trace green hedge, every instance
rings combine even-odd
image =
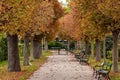
[[[7,38],[1,38],[0,43],[0,62],[8,59],[7,52],[8,54],[7,49]]]
[[[48,48],[51,49],[54,47],[58,47],[62,48],[63,47],[63,43],[61,42],[49,42],[48,44]]]

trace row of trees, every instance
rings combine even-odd
[[[67,11],[71,11],[63,17],[61,19],[60,17],[63,13],[62,9],[58,1],[56,0],[1,0],[0,3],[0,29],[1,33],[3,33],[7,35],[8,49],[8,71],[21,71],[18,50],[18,40],[19,38],[24,39],[24,65],[29,65],[29,56],[28,51],[29,41],[31,41],[31,60],[35,59],[40,58],[41,52],[41,41],[43,38],[47,40],[52,40],[55,36],[55,34],[58,30],[58,19],[59,17],[59,25],[61,29],[60,29],[58,34],[61,38],[69,40],[73,40],[77,41],[80,40],[84,40],[86,45],[86,53],[90,52],[89,51],[89,42],[93,42],[94,39],[96,43],[96,61],[100,61],[101,58],[100,53],[100,42],[102,39],[103,41],[106,34],[112,33],[113,37],[113,68],[114,72],[118,72],[118,50],[117,46],[118,42],[118,36],[120,29],[120,12],[119,14],[120,9],[119,0],[72,0],[70,3],[70,8],[66,8],[65,11],[67,13]],[[67,0],[68,2],[71,0]],[[105,49],[103,52],[105,53]]]
[[[29,65],[29,56],[28,51],[29,41],[31,41],[31,60],[40,58],[41,54],[42,47],[41,46],[41,41],[45,36],[50,40],[51,38],[52,40],[55,35],[56,31],[58,27],[57,26],[57,20],[63,13],[62,8],[57,0],[1,0],[0,3],[0,29],[1,33],[3,33],[7,35],[8,51],[8,71],[21,71],[20,64],[19,54],[18,47],[18,40],[19,38],[24,39],[24,65]],[[54,36],[51,36],[52,35]]]
[[[119,6],[120,1],[118,0],[71,0],[70,4],[71,11],[60,20],[61,22],[60,26],[64,29],[63,32],[65,32],[67,33],[64,33],[64,37],[68,36],[72,39],[79,40],[84,40],[86,45],[85,50],[86,48],[86,53],[90,52],[89,51],[89,43],[91,42],[93,46],[93,42],[95,39],[96,45],[96,61],[100,61],[101,60],[100,49],[100,42],[101,40],[105,40],[106,35],[112,33],[113,37],[113,53],[112,51],[113,57],[113,70],[114,72],[118,72],[118,46],[117,48],[118,42],[118,35],[120,31],[120,12],[119,14],[120,8],[120,4]],[[105,49],[103,51],[105,54]],[[104,46],[105,48],[105,44],[104,42]],[[63,25],[64,27],[64,28],[62,27]],[[68,16],[70,17],[67,17]],[[68,28],[65,28],[66,27]],[[61,34],[60,35],[61,37]],[[77,38],[74,38],[75,37]],[[104,56],[105,58],[105,55]]]

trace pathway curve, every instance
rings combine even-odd
[[[49,55],[48,62],[46,63],[36,71],[35,70],[34,74],[29,77],[30,78],[26,80],[94,80],[96,79],[92,78],[92,73],[93,73],[91,68],[89,66],[85,65],[78,64],[80,63],[77,61],[76,60],[74,57],[75,56],[69,55],[71,54],[66,55],[65,56],[66,52],[62,50],[60,53],[63,55],[58,55],[57,52],[53,52],[53,54],[54,55],[50,56]]]

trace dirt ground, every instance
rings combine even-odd
[[[49,55],[48,62],[46,63],[36,71],[35,70],[34,74],[29,77],[30,78],[26,80],[95,80],[92,76],[93,72],[91,68],[87,65],[81,65],[74,57],[74,56],[69,53],[67,56],[66,53],[63,49],[62,51],[61,49],[60,54],[59,56],[57,51],[53,51],[52,50],[53,54],[54,55],[50,56]]]

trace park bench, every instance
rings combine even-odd
[[[104,64],[104,62],[103,62],[99,65],[95,65],[93,68],[93,77],[94,75],[96,79],[97,77],[97,72],[102,69],[102,68]]]
[[[96,69],[94,68],[96,74],[96,78],[98,74],[98,80],[102,80],[101,77],[101,76],[105,78],[107,80],[111,80],[109,76],[110,71],[112,66],[112,63],[106,62],[102,64],[100,68],[99,66],[99,69]]]
[[[77,54],[75,54],[75,58],[77,59],[80,55],[79,53]]]
[[[80,51],[76,53],[75,54],[75,58],[78,60],[82,59],[85,54],[85,52]]]
[[[90,64],[88,63],[90,55],[85,54],[79,59],[81,60],[79,60],[81,64],[86,63],[88,65]]]
[[[82,53],[78,53],[80,54],[75,54],[75,58],[79,61],[83,58],[84,54]]]
[[[73,50],[70,50],[68,51],[72,54],[74,54]]]

